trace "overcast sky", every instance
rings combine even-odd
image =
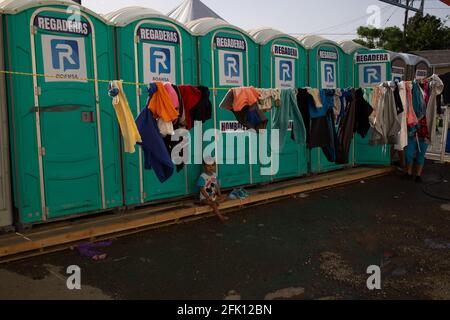
[[[370,5],[378,5],[381,10],[381,26],[402,26],[404,18],[404,10],[376,0],[277,0],[273,1],[261,0],[203,0],[203,2],[229,22],[246,30],[266,26],[278,29],[290,34],[306,34],[315,33],[334,40],[352,39],[356,37],[356,28],[361,25],[366,25],[370,15],[365,12]],[[183,0],[82,0],[83,5],[99,13],[107,13],[128,6],[140,6],[149,7],[166,13],[180,4]],[[437,0],[425,0],[426,13],[432,14],[444,19],[450,14],[450,7]]]

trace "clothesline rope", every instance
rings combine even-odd
[[[21,72],[14,71],[0,70],[0,74],[17,75],[21,76],[40,77],[44,77],[48,78],[59,79],[59,78],[60,77],[51,75],[35,73]],[[108,83],[108,84],[113,81],[111,80],[105,80],[89,78],[78,78],[77,81],[84,81],[102,83]],[[122,83],[125,85],[129,85],[147,87],[148,85],[149,84],[135,82],[123,81]],[[230,88],[209,88],[209,90],[217,91],[224,90],[222,91],[230,90]]]
[[[39,77],[51,78],[56,79],[60,79],[58,78],[60,77],[51,75],[35,73],[21,72],[4,70],[0,70],[0,74],[18,75],[22,76]],[[78,78],[77,81],[84,81],[102,83],[110,83],[114,80],[106,80],[90,78]],[[122,83],[125,85],[129,85],[146,87],[149,85],[148,84],[136,82],[124,81]],[[227,91],[233,88],[209,88],[209,90],[216,91]],[[432,79],[432,77],[428,77],[428,78],[420,80],[418,81],[422,81],[426,80],[428,81]],[[278,89],[276,88],[266,88],[269,89]]]

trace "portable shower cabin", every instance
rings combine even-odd
[[[155,10],[139,7],[127,7],[111,13],[106,16],[115,26],[117,59],[117,65],[119,78],[127,82],[143,83],[147,84],[154,81],[170,82],[174,84],[197,84],[196,40],[188,30],[178,22]],[[175,170],[174,174],[166,183],[161,183],[157,178],[153,170],[148,171],[143,169],[143,150],[139,147],[137,153],[123,155],[125,202],[127,206],[143,204],[156,200],[183,196],[197,191],[195,187],[202,165],[187,165],[180,171]],[[148,96],[146,88],[138,85],[125,85],[124,88],[134,116],[137,117],[146,105]]]
[[[411,66],[412,77],[413,75],[414,79],[423,79],[431,76],[432,74],[432,68],[430,62],[426,59],[422,57],[416,55],[408,54]]]
[[[265,88],[276,88],[281,89],[298,88],[302,88],[307,86],[308,69],[307,52],[297,39],[293,37],[276,30],[268,28],[263,28],[250,31],[249,32],[260,46],[260,87]],[[273,174],[272,179],[279,179],[295,177],[306,175],[308,172],[309,153],[306,145],[299,145],[289,137],[287,137],[284,149],[280,151],[279,164],[279,168],[278,172]],[[268,116],[272,122],[272,111]]]
[[[12,226],[13,222],[12,216],[11,195],[10,170],[8,131],[7,106],[5,80],[5,76],[2,72],[0,75],[0,230]],[[0,12],[0,70],[5,70],[4,59],[3,28],[3,20],[4,18],[2,12]]]
[[[392,80],[400,82],[403,81],[413,80],[409,76],[408,60],[409,60],[405,54],[388,51],[390,55],[392,71]]]
[[[344,88],[346,80],[346,55],[340,46],[336,42],[314,35],[310,35],[299,39],[304,47],[308,49],[309,63],[309,86],[313,88],[328,89]],[[314,173],[330,171],[343,168],[343,165],[337,165],[328,161],[320,148],[313,148],[311,151],[311,172]],[[353,163],[353,154],[349,154],[350,164]]]
[[[226,188],[257,183],[259,176],[253,176],[254,168],[258,166],[256,139],[241,127],[231,111],[219,109],[219,104],[225,96],[228,89],[237,87],[250,86],[257,87],[259,83],[258,70],[258,46],[247,32],[222,20],[214,18],[204,18],[188,22],[187,26],[194,34],[198,35],[198,47],[199,83],[212,89],[213,120],[209,121],[203,126],[203,130],[214,128],[218,130],[218,139],[214,139],[213,135],[206,135],[204,144],[206,153],[215,148],[218,161],[218,173],[220,177],[222,187]],[[246,149],[238,148],[239,141],[246,142]],[[250,161],[256,164],[251,166]]]
[[[347,61],[347,85],[356,88],[368,88],[377,86],[381,83],[386,81],[392,78],[391,72],[392,70],[390,56],[387,51],[378,49],[371,50],[360,45],[352,41],[347,41],[339,43],[348,56]],[[372,129],[370,129],[365,139],[358,134],[355,134],[354,143],[354,161],[356,165],[366,164],[389,165],[391,164],[390,150],[383,146],[373,146],[369,145],[369,140],[372,133]]]
[[[432,75],[432,69],[430,64],[428,60],[422,57],[413,54],[401,53],[389,52],[391,56],[392,70],[393,80],[403,81],[401,80],[410,81],[417,79],[422,79],[428,77]]]
[[[0,2],[0,7],[4,12],[6,64],[8,70],[27,73],[29,75],[8,75],[7,79],[14,192],[14,204],[18,211],[19,225],[37,223],[79,214],[102,211],[123,205],[120,156],[120,142],[116,116],[108,93],[108,83],[98,82],[90,79],[114,79],[114,65],[112,28],[102,17],[71,1],[54,1],[16,0]]]

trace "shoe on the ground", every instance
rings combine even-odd
[[[402,174],[402,179],[407,180],[413,180],[414,177],[412,177],[414,176],[407,173],[406,172],[403,176]]]

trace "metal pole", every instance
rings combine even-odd
[[[408,18],[409,10],[407,9],[406,8],[405,13],[404,27],[403,38],[403,51],[406,51],[406,40],[407,32],[406,27],[407,29]],[[409,6],[410,0],[406,0],[406,6]]]
[[[425,0],[421,0],[420,10],[419,14],[422,16],[424,15],[424,6]]]

